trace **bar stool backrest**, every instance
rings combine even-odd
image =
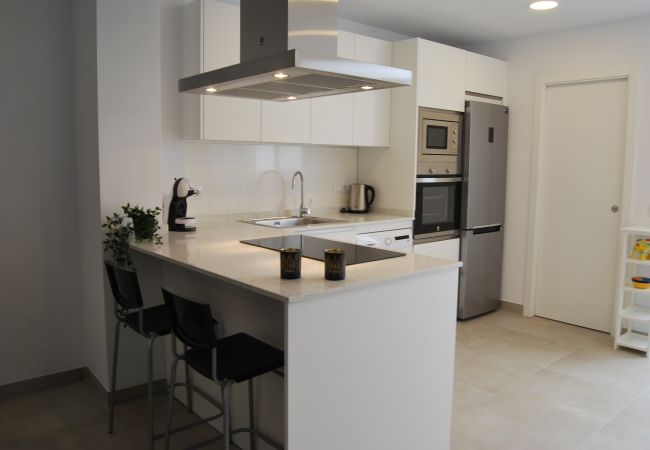
[[[184,299],[163,289],[163,295],[172,323],[172,328],[174,335],[186,345],[193,348],[210,349],[216,346],[217,338],[210,306],[206,304],[202,304]]]
[[[106,260],[105,265],[112,293],[115,300],[120,306],[128,310],[140,308],[143,306],[143,302],[138,282],[137,276],[135,271],[126,269],[117,265],[113,261]]]

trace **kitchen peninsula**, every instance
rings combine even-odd
[[[256,384],[257,426],[292,450],[371,449],[448,449],[450,437],[456,314],[459,263],[409,253],[401,257],[348,266],[346,280],[337,282],[324,280],[322,262],[303,258],[301,280],[282,280],[279,275],[279,253],[244,244],[240,240],[322,231],[326,233],[350,224],[340,223],[279,229],[237,222],[230,218],[201,225],[196,233],[170,233],[161,245],[138,243],[133,245],[133,256],[141,282],[150,293],[161,286],[189,299],[210,304],[222,336],[244,331],[285,350],[284,378],[268,373]],[[245,387],[234,387],[234,428],[246,425],[248,418]],[[371,214],[351,221],[389,222],[404,218]],[[199,402],[195,407],[200,415],[211,414],[211,409]],[[243,448],[248,448],[247,439],[235,440]],[[210,389],[210,384],[194,379],[204,389]]]

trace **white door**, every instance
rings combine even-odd
[[[538,210],[537,221],[540,228],[535,315],[607,332],[611,329],[617,255],[617,242],[622,194],[625,147],[628,83],[626,78],[547,86],[546,91],[546,104],[540,160],[542,164],[540,183],[542,207]]]

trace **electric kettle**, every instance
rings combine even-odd
[[[349,194],[349,206],[346,212],[357,213],[367,213],[371,204],[375,201],[375,190],[372,186],[364,184],[351,184]]]

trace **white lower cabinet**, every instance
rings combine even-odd
[[[420,244],[415,244],[412,251],[416,254],[451,260],[458,261],[460,257],[460,239],[456,238],[457,239],[451,239]]]

